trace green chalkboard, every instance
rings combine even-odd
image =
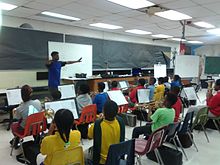
[[[210,57],[206,57],[205,62],[205,73],[208,74],[220,74],[220,57],[216,57],[212,56]]]

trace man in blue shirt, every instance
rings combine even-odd
[[[65,66],[67,64],[71,64],[81,62],[82,58],[78,59],[80,60],[74,61],[67,61],[65,62],[59,61],[59,52],[55,51],[54,50],[51,54],[52,58],[52,60],[49,60],[46,64],[46,65],[48,69],[48,81],[49,91],[51,92],[57,90],[58,86],[60,85],[60,81],[61,67]]]
[[[153,77],[151,77],[149,83],[149,87],[148,85],[147,89],[150,89],[149,98],[150,101],[153,101],[155,88],[156,79]]]

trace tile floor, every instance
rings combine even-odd
[[[198,147],[199,151],[200,152],[196,152],[195,148],[193,146],[187,149],[185,149],[189,159],[187,162],[183,156],[183,164],[186,165],[208,165],[206,164],[215,165],[219,165],[220,163],[220,133],[217,131],[209,129],[207,129],[207,132],[211,143],[207,143],[206,139],[203,132],[198,133],[198,131],[194,131],[194,139]],[[2,124],[0,126],[0,165],[19,165],[20,163],[16,161],[16,160],[15,156],[21,152],[18,148],[18,150],[14,150],[13,155],[14,156],[10,156],[10,147],[9,142],[12,138],[13,137],[11,133],[11,132],[6,130],[6,125]],[[143,158],[142,156],[142,164],[145,165],[153,165],[157,164],[149,160],[144,156]],[[126,129],[126,138],[130,139],[131,137],[132,132],[133,128],[127,126]],[[84,140],[83,141],[84,144],[83,147],[85,149],[92,145],[92,141]],[[199,95],[201,100],[204,100],[205,94],[204,90]],[[138,121],[137,125],[138,127],[139,123]]]

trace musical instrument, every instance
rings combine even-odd
[[[50,108],[51,109],[45,109],[45,117],[48,119],[52,119],[53,120],[55,113],[55,111],[54,110]]]
[[[143,109],[146,109],[153,110],[153,111],[159,108],[163,107],[163,101],[152,101],[148,103],[136,104],[135,107]]]

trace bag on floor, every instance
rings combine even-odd
[[[209,128],[212,129],[217,130],[216,126],[214,124],[213,120],[209,119],[206,124],[205,127],[205,128]],[[216,122],[219,128],[220,128],[220,124],[217,122]]]
[[[148,115],[146,111],[145,110],[141,110],[137,109],[137,110],[131,112],[138,117],[137,118],[137,119],[143,121],[147,121],[147,115]]]
[[[135,127],[136,126],[137,116],[131,113],[120,113],[122,114],[118,114],[123,120],[126,126],[127,125],[131,127]]]
[[[179,135],[178,135],[181,145],[182,143],[183,148],[188,148],[192,146],[192,140],[191,142],[190,138],[188,134],[181,134]],[[193,135],[191,134],[192,139],[193,137]]]
[[[158,150],[164,163],[164,165],[181,165],[183,164],[182,157],[182,153],[179,151],[169,147],[165,146],[162,146],[158,148]],[[152,160],[153,161],[157,162],[157,159],[155,155],[154,151],[151,152],[147,154],[148,159]]]

